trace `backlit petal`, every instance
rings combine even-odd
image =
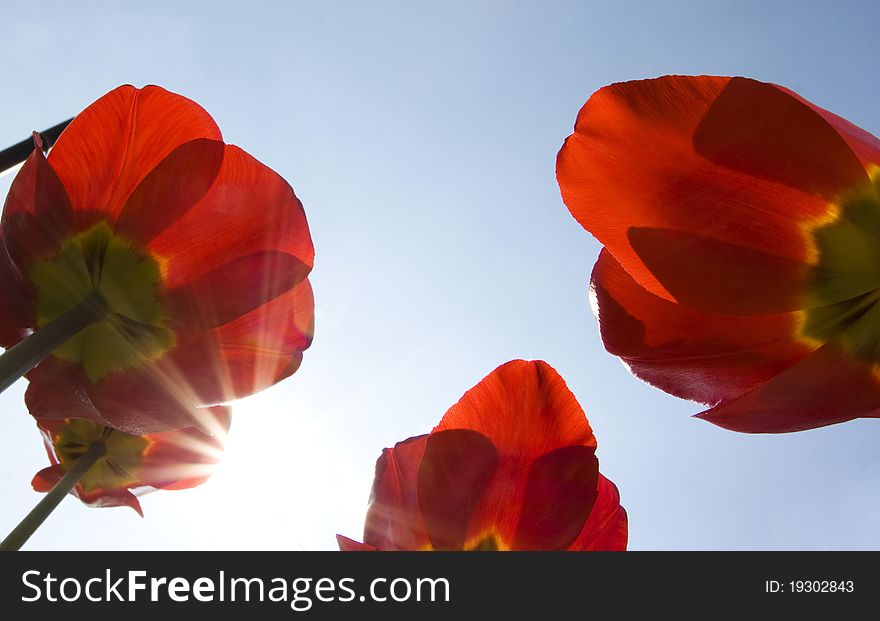
[[[834,127],[812,107],[779,87],[741,78],[674,76],[612,85],[596,92],[581,110],[575,129],[558,156],[557,173],[564,200],[577,220],[599,238],[637,282],[656,295],[671,300],[684,295],[688,304],[703,310],[733,314],[777,313],[799,308],[808,282],[811,247],[802,227],[828,214],[828,202],[868,180],[864,165]]]
[[[434,432],[449,429],[469,429],[487,436],[498,450],[502,460],[509,457],[536,458],[554,449],[573,445],[596,446],[596,442],[582,408],[559,374],[547,362],[514,360],[499,367],[466,393],[444,416]]]
[[[730,430],[752,433],[777,433],[799,431],[847,421],[860,417],[877,417],[880,412],[880,381],[875,370],[842,351],[835,344],[826,344],[812,354],[758,388],[738,398],[724,402],[696,416]]]
[[[262,251],[240,257],[223,264],[184,285],[166,292],[163,297],[163,305],[169,317],[169,326],[192,329],[199,327],[212,328],[231,322],[288,292],[305,279],[311,268],[292,255],[276,251]]]
[[[513,548],[519,550],[563,550],[568,548],[582,530],[597,499],[598,465],[594,447],[580,446],[569,446],[554,450],[536,459],[530,467],[521,511],[515,533]]]
[[[64,471],[60,464],[53,464],[53,465],[42,469],[34,476],[31,483],[34,491],[45,493],[50,491],[64,475]]]
[[[622,551],[626,550],[628,539],[628,527],[626,510],[620,505],[619,493],[615,484],[600,474],[597,490],[597,499],[581,533],[569,549],[573,550],[594,551]]]
[[[416,550],[428,547],[430,543],[420,510],[417,490],[419,471],[426,447],[427,435],[422,435],[397,443],[392,449],[385,449],[376,464],[375,476],[370,497],[370,504],[364,527],[364,544],[383,550]]]
[[[114,229],[119,234],[144,246],[178,220],[203,198],[215,181],[221,167],[226,148],[222,142],[206,139],[196,139],[179,146],[150,171],[128,198]]]
[[[735,397],[762,384],[810,353],[813,348],[804,340],[795,337],[800,321],[795,313],[736,317],[702,313],[656,296],[643,288],[621,267],[607,250],[603,250],[592,272],[591,289],[604,345],[609,352],[621,357],[635,375],[673,395],[710,404]]]
[[[194,206],[148,243],[148,249],[161,260],[167,287],[172,290],[197,281],[220,266],[251,255],[262,253],[274,253],[291,255],[309,268],[313,265],[314,252],[303,208],[289,184],[276,173],[236,147],[227,146],[221,168],[210,190]],[[261,270],[254,273],[253,282],[256,288],[272,286],[279,274]]]
[[[474,510],[493,476],[499,460],[498,452],[489,439],[480,433],[469,429],[449,429],[432,432],[428,437],[423,458],[418,472],[418,498],[419,506],[432,547],[436,550],[461,550],[464,546]]]
[[[341,535],[337,535],[336,538],[340,551],[347,552],[359,552],[376,551],[377,549],[366,544],[357,542]]]
[[[49,161],[67,189],[74,210],[81,212],[100,212],[114,222],[134,189],[160,162],[180,145],[199,138],[221,140],[220,131],[208,113],[193,101],[155,86],[138,89],[126,84],[109,92],[80,113],[62,133],[49,155]]]
[[[71,233],[72,219],[70,202],[66,190],[39,148],[35,148],[14,179],[5,202],[2,218],[3,241],[10,258],[24,275],[34,260],[53,255],[66,237]]]

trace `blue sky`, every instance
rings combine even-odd
[[[501,363],[514,358],[544,358],[560,372],[583,405],[598,438],[601,470],[617,484],[630,518],[630,549],[880,549],[878,422],[870,419],[781,437],[734,434],[690,418],[701,406],[670,397],[634,379],[602,346],[588,300],[588,277],[600,245],[567,214],[555,181],[555,156],[587,96],[607,83],[672,73],[742,75],[782,84],[876,134],[880,131],[876,61],[880,50],[870,2],[644,2],[284,2],[18,3],[2,8],[5,85],[0,105],[0,145],[10,144],[74,114],[119,83],[158,84],[197,100],[215,117],[227,141],[241,146],[289,179],[306,207],[318,256],[312,278],[317,301],[317,335],[298,374],[237,406],[227,458],[215,478],[197,490],[155,493],[143,498],[144,520],[128,509],[93,510],[69,497],[28,545],[28,549],[333,549],[336,532],[359,537],[375,460],[384,446],[429,430],[464,391]],[[29,488],[30,477],[47,462],[39,436],[22,403],[22,381],[0,397],[0,427],[3,431],[0,531],[7,532],[40,497]],[[0,179],[4,195],[11,178]]]

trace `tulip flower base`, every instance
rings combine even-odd
[[[73,119],[0,153],[4,169],[25,160],[11,185],[0,219],[0,343],[0,392],[26,374],[25,405],[41,430],[50,463],[33,477],[32,487],[47,495],[2,545],[3,549],[18,549],[69,492],[90,507],[128,506],[142,515],[137,495],[154,490],[190,489],[209,478],[221,455],[230,420],[229,407],[219,405],[270,387],[297,371],[314,332],[314,300],[308,278],[315,256],[304,210],[292,187],[278,174],[237,147],[225,143],[213,118],[197,103],[153,85],[140,89],[126,84],[104,95]]]
[[[83,454],[77,458],[67,472],[18,525],[10,533],[0,544],[0,551],[18,551],[42,524],[60,503],[63,498],[73,489],[106,452],[106,445],[102,442],[95,442],[90,444]]]
[[[104,315],[64,342],[54,353],[58,358],[80,364],[89,381],[95,382],[111,372],[140,365],[159,356],[175,343],[174,333],[164,326],[164,312],[157,295],[160,279],[159,264],[153,257],[139,252],[124,238],[114,235],[109,225],[102,221],[84,232],[66,240],[55,257],[34,263],[30,270],[31,279],[37,290],[36,306],[38,323],[49,322],[62,315],[88,297],[93,296],[102,302],[106,310]]]
[[[314,302],[308,278],[315,257],[304,209],[287,181],[236,146],[226,144],[213,118],[197,103],[153,85],[140,89],[126,85],[111,91],[77,115],[45,156],[38,136],[31,153],[13,181],[0,220],[0,289],[5,293],[0,308],[0,346],[11,348],[30,334],[46,330],[52,320],[95,291],[106,304],[106,315],[59,343],[29,372],[18,363],[12,371],[27,372],[26,406],[37,420],[87,419],[138,436],[198,425],[203,408],[253,394],[295,373],[312,338]]]
[[[858,187],[836,205],[829,208],[829,213],[812,232],[817,255],[816,265],[813,269],[813,286],[810,306],[806,311],[802,331],[803,336],[818,343],[835,342],[844,350],[869,363],[880,362],[880,332],[877,319],[880,308],[877,304],[880,294],[877,288],[877,267],[880,262],[880,168],[875,166],[870,172],[871,183]]]
[[[362,543],[340,535],[336,538],[342,551],[400,550],[429,551],[589,550],[625,551],[628,534],[627,518],[615,484],[601,474],[595,451],[598,444],[583,410],[559,374],[547,362],[514,360],[497,368],[468,392],[449,410],[430,434],[409,438],[384,451],[378,460]]]
[[[19,549],[69,492],[89,507],[130,507],[142,516],[142,511],[136,495],[159,489],[187,489],[201,484],[212,474],[222,452],[223,440],[230,423],[229,407],[216,406],[204,410],[201,414],[204,425],[213,431],[209,434],[196,427],[191,427],[144,435],[131,435],[92,421],[81,419],[68,419],[57,421],[37,421],[51,464],[37,473],[32,480],[33,490],[48,493],[0,546],[2,550]]]
[[[0,355],[0,392],[6,389],[50,354],[91,325],[102,318],[106,313],[106,305],[100,295],[96,293],[84,297],[77,303],[47,322],[33,333]]]
[[[880,332],[878,322],[880,231],[880,142],[876,137],[783,87],[739,77],[667,76],[606,86],[591,96],[578,115],[573,134],[567,138],[557,158],[557,176],[564,202],[575,219],[604,245],[591,276],[591,297],[606,350],[622,359],[634,375],[670,394],[710,406],[696,416],[730,430],[752,433],[796,432],[861,418],[876,418],[880,409]]]

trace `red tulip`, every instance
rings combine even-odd
[[[98,299],[103,312],[92,324],[68,340],[28,375],[27,406],[38,419],[84,418],[136,435],[201,424],[198,407],[226,401],[261,390],[294,373],[312,337],[313,301],[307,277],[313,263],[314,253],[305,214],[291,187],[277,174],[237,147],[225,144],[213,119],[196,103],[152,85],[142,89],[122,85],[84,110],[65,130],[46,159],[37,147],[13,181],[0,224],[0,291],[0,344],[7,347],[87,300]]]
[[[725,428],[746,432],[791,432],[879,414],[880,390],[876,370],[880,354],[880,140],[782,87],[743,78],[671,76],[608,86],[595,93],[580,111],[574,131],[560,151],[556,168],[563,198],[574,217],[605,245],[592,274],[592,288],[604,345],[639,377],[672,394],[712,406],[699,416]]]
[[[40,492],[49,492],[93,442],[103,443],[107,452],[90,468],[71,492],[85,504],[94,507],[129,506],[143,516],[137,495],[159,489],[185,489],[199,485],[211,475],[222,452],[223,440],[231,419],[227,407],[217,406],[206,411],[203,421],[214,432],[212,436],[194,427],[140,436],[130,435],[94,422],[81,419],[38,421],[52,465],[38,472],[32,482],[33,489]]]
[[[599,473],[595,437],[581,407],[558,373],[545,362],[516,360],[502,365],[464,395],[430,434],[408,439],[384,451],[378,462],[362,544],[341,536],[337,537],[341,550],[625,550],[627,538],[626,516],[615,485]]]

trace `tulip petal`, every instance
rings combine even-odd
[[[843,422],[862,417],[878,417],[880,413],[880,381],[874,368],[841,351],[833,342],[823,346],[797,364],[779,374],[765,384],[738,398],[724,402],[696,416],[730,430],[751,433],[778,433],[800,431]]]
[[[673,395],[711,404],[736,397],[764,383],[814,350],[807,341],[795,337],[801,321],[796,313],[736,317],[701,313],[661,298],[645,290],[627,273],[607,250],[603,250],[594,268],[591,281],[591,293],[596,310],[603,342],[608,352],[621,357],[634,374],[645,381]]]
[[[14,179],[5,202],[2,218],[3,241],[10,258],[24,275],[33,261],[54,254],[63,241],[70,233],[72,224],[71,207],[65,188],[39,148],[35,148]]]
[[[115,232],[135,241],[144,246],[178,220],[203,198],[215,181],[223,161],[225,146],[222,142],[206,139],[196,139],[179,146],[166,157],[146,176],[129,197],[114,228]]]
[[[468,429],[486,436],[499,452],[498,469],[470,516],[468,540],[472,541],[491,533],[500,538],[500,545],[510,547],[515,539],[517,524],[523,506],[531,463],[547,453],[569,446],[596,447],[596,441],[582,408],[559,374],[547,362],[514,360],[499,367],[466,393],[445,415],[433,432],[454,429]]]
[[[563,550],[568,548],[581,532],[597,498],[598,473],[598,461],[595,455],[595,447],[579,446],[568,446],[551,451],[535,460],[530,467],[521,511],[515,533],[513,549],[522,550]]]
[[[114,372],[94,384],[87,378],[79,365],[50,356],[28,374],[29,384],[25,394],[25,400],[29,410],[36,419],[57,420],[68,418],[82,418],[94,421],[133,435],[139,435],[198,425],[200,417],[198,409],[195,405],[198,401],[183,374],[178,370],[153,365]]]
[[[161,258],[166,286],[172,290],[197,281],[216,267],[250,255],[275,252],[293,256],[309,268],[313,265],[314,251],[303,208],[290,186],[276,173],[237,147],[227,146],[221,168],[211,188],[202,199],[149,243],[148,248],[154,255]],[[257,288],[273,284],[278,274],[258,272],[253,277]]]
[[[833,113],[818,107],[808,102],[792,91],[779,87],[794,97],[798,98],[813,109],[832,125],[859,158],[866,170],[870,171],[872,166],[880,165],[880,139],[845,119]]]
[[[67,189],[74,210],[81,212],[99,212],[115,222],[129,196],[148,173],[180,145],[199,138],[222,140],[220,131],[208,113],[195,102],[155,86],[139,89],[126,85],[117,88],[100,98],[77,116],[59,137],[49,156],[49,161]]]
[[[56,463],[48,467],[41,469],[33,478],[31,484],[34,491],[45,493],[49,492],[66,473],[60,464]]]
[[[3,292],[3,300],[0,306],[0,346],[11,346],[26,335],[25,329],[35,325],[34,303],[36,292],[26,277],[27,269],[35,259],[45,256],[56,249],[70,228],[70,206],[66,191],[40,149],[35,148],[15,178],[8,193],[0,223],[0,288]]]
[[[24,278],[9,256],[4,243],[0,243],[0,288],[3,292],[3,297],[0,305],[0,345],[7,347],[13,345],[23,336],[22,332],[35,325],[35,307],[34,303],[35,293],[32,286]],[[0,239],[4,235],[0,226]]]
[[[309,281],[305,280],[291,290],[281,295],[251,312],[214,329],[212,333],[225,349],[233,348],[259,350],[269,350],[284,355],[308,349],[311,343],[314,331],[314,297]]]
[[[377,551],[377,548],[370,546],[366,544],[357,542],[341,535],[337,535],[336,538],[340,551],[347,552],[362,552]]]
[[[109,490],[103,490],[97,489],[90,492],[85,492],[80,486],[76,486],[73,491],[82,502],[88,506],[94,508],[130,507],[142,517],[144,516],[141,506],[136,496],[127,489]]]
[[[547,362],[514,360],[499,367],[466,393],[444,416],[434,432],[449,429],[470,429],[489,438],[504,460],[508,457],[535,459],[554,449],[573,445],[596,446],[596,441],[583,410],[561,376]]]
[[[864,167],[850,146],[828,119],[817,113],[818,109],[787,89],[743,78],[733,78],[726,84],[707,111],[693,135],[694,148],[700,155],[720,166],[797,189],[831,202],[838,198],[840,194],[867,181]]]
[[[418,473],[418,501],[428,536],[434,550],[459,550],[464,547],[472,514],[495,471],[499,458],[498,452],[489,439],[480,433],[469,429],[450,429],[431,433],[428,437],[423,458]]]
[[[640,285],[667,301],[677,299],[673,289],[689,291],[688,302],[701,309],[738,314],[785,312],[797,307],[793,292],[807,288],[812,248],[803,227],[829,213],[829,200],[869,181],[863,165],[840,133],[809,105],[776,86],[742,78],[672,77],[618,84],[599,90],[582,108],[574,131],[558,154],[557,173],[564,201],[576,219],[602,242]],[[745,296],[717,293],[709,283],[748,283],[752,278],[756,287]],[[680,275],[668,269],[657,275],[652,270],[660,260],[677,265],[706,264]],[[632,227],[662,231],[637,248],[632,242]],[[684,243],[670,231],[699,235],[699,243]],[[747,262],[735,261],[732,252],[741,249],[754,249]],[[760,285],[765,283],[790,283],[780,289]],[[724,243],[707,249],[704,239]],[[698,299],[702,291],[709,299]]]
[[[428,435],[422,435],[397,443],[392,449],[385,449],[376,464],[375,476],[370,497],[370,506],[366,517],[364,531],[364,544],[383,550],[415,550],[427,548],[430,543],[420,511],[417,490],[419,467],[423,459]]]
[[[53,356],[48,356],[27,374],[29,383],[25,393],[25,402],[28,409],[38,420],[57,421],[69,418],[80,418],[108,424],[96,408],[89,394],[89,384],[80,367],[69,362],[61,360]]]
[[[660,228],[632,227],[627,234],[633,249],[651,272],[679,304],[706,313],[748,316],[801,310],[809,305],[806,283],[810,280],[810,269],[804,264],[751,247],[740,246],[693,233]]]
[[[201,404],[219,403],[249,395],[269,387],[294,373],[302,362],[302,352],[310,346],[314,328],[314,301],[310,285],[307,280],[273,300],[231,322],[209,331],[190,333],[177,332],[185,341],[168,355],[167,366],[181,370]]]
[[[581,533],[569,549],[576,551],[622,551],[626,550],[628,538],[628,528],[626,512],[620,503],[619,493],[615,484],[599,473],[596,501]]]
[[[237,258],[211,271],[184,285],[169,291],[163,296],[164,307],[169,317],[169,328],[217,327],[230,322],[260,307],[292,289],[306,278],[311,268],[293,255],[275,251],[255,253]]]

